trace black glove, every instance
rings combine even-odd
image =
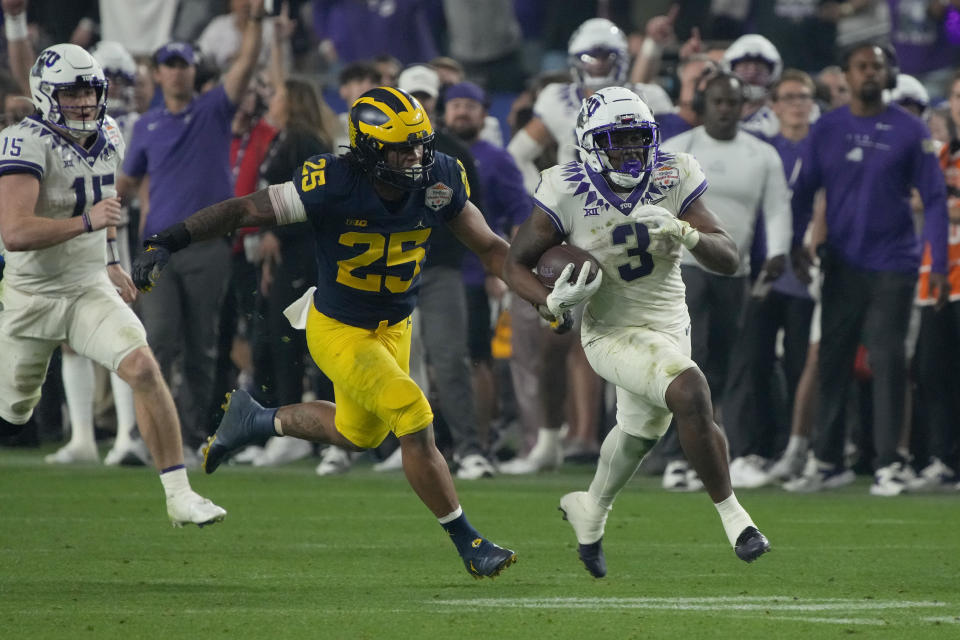
[[[140,291],[149,292],[155,283],[161,271],[170,260],[171,254],[189,245],[190,241],[190,234],[183,222],[178,224],[148,238],[144,242],[145,250],[135,260],[132,267],[132,278],[135,285]]]

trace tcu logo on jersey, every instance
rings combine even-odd
[[[452,200],[453,190],[445,184],[439,182],[426,189],[425,196],[425,205],[436,211],[449,204]]]
[[[679,183],[680,179],[679,171],[676,167],[666,166],[661,166],[656,168],[652,175],[652,181],[655,186],[661,189],[668,189]]]

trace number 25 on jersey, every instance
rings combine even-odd
[[[425,255],[424,245],[432,230],[426,228],[388,234],[365,232],[344,232],[339,238],[339,244],[348,247],[367,246],[363,252],[351,258],[338,261],[338,269],[336,281],[341,284],[359,290],[377,292],[384,288],[391,293],[403,293],[408,289],[421,269],[421,263]],[[360,276],[355,272],[384,258],[387,274],[370,273]],[[413,263],[412,274],[406,265]],[[409,279],[402,278],[409,272]]]

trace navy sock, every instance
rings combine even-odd
[[[447,532],[461,555],[474,548],[474,542],[482,537],[479,533],[468,521],[465,514],[461,514],[459,517],[452,521],[441,525]]]
[[[274,425],[274,418],[279,408],[260,408],[256,410],[253,419],[253,428],[257,435],[261,436],[265,439],[277,435]]]

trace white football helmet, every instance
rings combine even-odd
[[[766,84],[762,86],[752,84],[749,78],[744,78],[748,100],[753,101],[759,100],[765,97],[767,88],[779,80],[783,67],[782,59],[776,47],[764,36],[757,34],[746,34],[734,41],[726,50],[722,59],[724,69],[728,72],[733,72],[733,67],[739,62],[746,60],[758,60],[767,64],[770,71]]]
[[[596,172],[605,174],[617,185],[626,188],[632,188],[638,185],[655,166],[658,159],[660,136],[658,126],[650,109],[637,94],[623,87],[614,86],[601,89],[583,101],[577,120],[576,131],[582,162]],[[614,147],[612,133],[625,130],[635,130],[641,132],[644,138],[643,144],[629,147]],[[634,152],[641,150],[641,159],[624,161],[617,170],[612,165],[607,152],[611,150]]]
[[[84,48],[71,44],[59,44],[47,48],[41,52],[30,73],[31,97],[42,119],[74,137],[85,137],[91,133],[97,131],[106,114],[106,106],[108,83],[99,63]],[[96,93],[96,110],[94,118],[89,120],[68,120],[61,107],[58,94],[61,90],[74,87],[92,87]]]
[[[884,94],[887,101],[899,104],[906,103],[911,103],[916,105],[920,108],[922,112],[926,111],[930,101],[928,92],[922,83],[911,75],[902,73],[897,75],[896,86],[893,90],[885,90]]]
[[[121,43],[114,41],[100,41],[91,52],[94,58],[100,65],[109,84],[110,88],[107,106],[109,112],[115,117],[134,110],[134,88],[137,66],[132,56]]]
[[[615,24],[605,18],[593,18],[582,23],[572,35],[568,44],[568,56],[574,81],[582,87],[594,90],[604,87],[623,84],[627,76],[629,60],[626,35]]]

